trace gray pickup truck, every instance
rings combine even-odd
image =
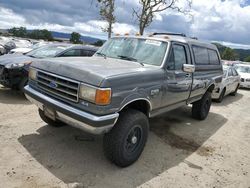
[[[219,54],[217,48],[213,45],[180,35],[168,33],[155,33],[147,37],[141,36],[117,36],[107,41],[101,49],[92,57],[80,58],[60,58],[33,62],[29,72],[29,84],[25,89],[26,97],[38,106],[41,118],[48,124],[54,126],[59,126],[66,124],[79,128],[86,132],[93,134],[104,134],[103,141],[104,152],[107,158],[120,167],[125,167],[130,165],[138,159],[142,152],[147,140],[149,129],[149,118],[153,117],[184,105],[192,104],[192,117],[203,121],[208,115],[211,104],[211,92],[217,88],[222,79],[223,72]]]

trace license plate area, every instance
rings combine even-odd
[[[44,111],[44,115],[51,119],[55,121],[56,119],[56,111],[53,109],[45,106],[43,107]]]

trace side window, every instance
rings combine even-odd
[[[94,51],[86,50],[82,50],[82,56],[89,56],[87,57],[93,56],[95,52]]]
[[[89,56],[92,56],[96,53],[94,51],[89,51]]]
[[[81,56],[81,50],[79,49],[72,49],[74,50],[70,50],[61,55],[61,56],[66,57],[77,56]]]
[[[215,65],[219,65],[220,63],[220,62],[217,52],[214,50],[212,50],[208,49],[209,57],[210,64]]]
[[[89,56],[89,51],[87,50],[82,50],[81,56]]]
[[[203,47],[194,46],[192,47],[195,59],[195,63],[198,65],[208,65],[209,63],[209,58],[208,51],[207,49]]]
[[[185,47],[183,45],[179,45],[175,44],[176,45],[173,45],[171,52],[169,61],[167,67],[168,70],[182,70],[182,66],[187,63],[187,59]]]
[[[229,77],[234,75],[233,74],[231,67],[228,71],[228,75]]]
[[[237,71],[233,68],[232,67],[233,75],[234,76],[238,76],[238,75]]]

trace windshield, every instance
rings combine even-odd
[[[167,47],[167,42],[165,42],[154,40],[150,40],[134,38],[115,38],[108,40],[103,47],[95,54],[99,55],[114,58],[122,59],[130,61],[134,61],[145,64],[152,65],[160,66],[161,65],[164,58]]]
[[[247,66],[238,66],[237,69],[238,72],[241,73],[250,73],[250,65],[249,67]]]
[[[38,58],[55,57],[57,54],[63,51],[68,47],[65,46],[60,45],[56,46],[44,46],[31,51],[26,54],[28,56],[29,56],[33,57]]]

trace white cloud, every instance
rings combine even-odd
[[[240,43],[245,44],[241,47],[247,48],[250,43],[250,38],[249,34],[250,28],[250,9],[249,0],[211,0],[207,1],[203,0],[193,0],[192,11],[194,19],[192,20],[187,16],[181,14],[170,10],[163,12],[157,14],[152,25],[146,29],[145,33],[150,33],[153,31],[169,31],[186,33],[192,36],[195,36],[201,39],[216,41],[231,41],[224,44],[227,44],[236,43],[236,47]],[[0,7],[0,27],[5,29],[16,26],[24,26],[30,29],[40,29],[44,28],[50,30],[61,32],[71,32],[75,31],[80,33],[83,35],[93,35],[97,37],[106,38],[106,34],[102,30],[106,25],[105,21],[99,20],[98,10],[95,14],[94,12],[95,17],[91,17],[92,10],[90,8],[89,12],[85,12],[84,15],[89,15],[91,18],[85,19],[77,19],[71,17],[70,6],[65,7],[62,2],[62,10],[68,10],[70,12],[64,14],[64,11],[60,11],[60,15],[53,11],[46,11],[54,15],[56,15],[63,20],[66,20],[71,23],[66,25],[63,21],[49,22],[52,18],[44,13],[45,21],[42,20],[40,14],[36,13],[37,9],[30,13],[30,17],[35,18],[30,20],[26,17],[28,9],[25,14],[19,11],[19,15],[11,10],[12,6],[9,9],[7,8]],[[118,23],[115,23],[113,31],[120,34],[129,33],[135,33],[138,31],[138,27],[132,19],[132,9],[140,6],[138,2],[134,0],[117,0],[116,14],[118,15]],[[184,0],[180,0],[179,2],[181,6],[187,6]],[[43,12],[44,8],[39,11]],[[77,1],[72,0],[72,3]]]

